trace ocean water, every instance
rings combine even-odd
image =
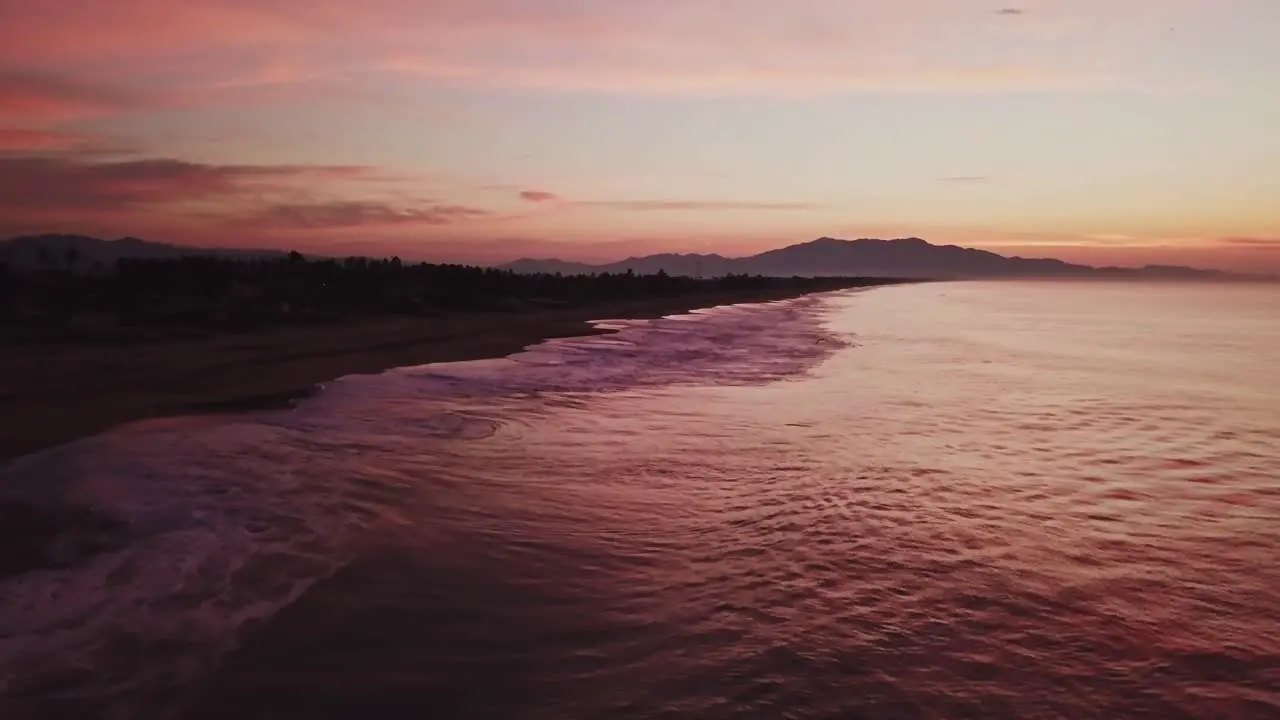
[[[615,334],[548,342],[506,359],[417,367],[335,381],[291,411],[145,422],[19,460],[0,471],[0,484],[54,486],[129,523],[124,546],[63,567],[0,580],[0,717],[1032,718],[1280,718],[1280,289],[1266,286],[1034,282],[912,284],[710,310],[653,321],[605,321]]]

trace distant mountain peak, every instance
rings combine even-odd
[[[84,271],[101,271],[112,268],[121,259],[163,259],[197,255],[247,258],[279,256],[285,254],[280,250],[208,248],[188,247],[144,240],[136,237],[125,237],[114,240],[108,240],[81,235],[49,233],[49,234],[22,236],[0,241],[0,263],[17,270],[36,270],[56,268]]]
[[[913,236],[893,239],[860,238],[852,241],[823,235],[813,240],[740,258],[675,254],[671,253],[629,258],[620,262],[597,265],[562,263],[576,272],[624,272],[628,269],[646,273],[662,270],[673,275],[757,274],[768,275],[830,275],[946,279],[1021,277],[1239,277],[1228,273],[1187,268],[1096,268],[1048,258],[1007,257],[990,251],[953,245],[935,245],[922,238]],[[537,264],[540,271],[557,265],[546,261]],[[517,262],[505,267],[520,270]]]
[[[671,253],[628,258],[615,263],[595,264],[547,259],[523,258],[501,267],[520,273],[620,273],[630,270],[640,275],[662,271],[672,275],[714,277],[729,274],[770,275],[828,275],[946,279],[1020,277],[1105,277],[1185,279],[1208,278],[1275,279],[1175,266],[1152,265],[1142,268],[1098,268],[1045,258],[1008,257],[990,251],[951,245],[934,245],[919,237],[847,240],[825,236],[814,240],[739,258],[727,258],[717,254]],[[121,258],[171,258],[195,255],[252,258],[284,255],[283,251],[185,247],[127,237],[109,241],[80,235],[51,233],[0,240],[0,262],[14,269],[45,269],[53,266],[85,268],[113,266]]]

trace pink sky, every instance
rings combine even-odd
[[[80,232],[198,244],[282,246],[317,252],[388,254],[427,259],[494,261],[529,255],[605,260],[658,251],[748,253],[820,236],[915,236],[1007,252],[1110,264],[1172,263],[1280,271],[1280,49],[1274,41],[1280,7],[1274,0],[1026,0],[1005,5],[974,0],[798,0],[788,4],[759,0],[369,0],[209,0],[197,4],[152,0],[0,1],[0,233]]]

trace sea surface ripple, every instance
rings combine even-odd
[[[653,321],[605,321],[614,334],[547,342],[506,359],[427,366],[339,380],[292,411],[145,422],[23,459],[0,471],[4,484],[51,483],[129,523],[128,543],[71,565],[0,580],[0,714],[5,717],[1046,718],[1280,718],[1280,353],[1280,291],[1260,286],[1005,282],[921,284],[710,310]]]

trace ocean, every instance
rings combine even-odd
[[[0,470],[0,484],[52,487],[128,523],[127,543],[66,566],[0,579],[0,716],[102,718],[502,718],[1280,718],[1280,287],[1260,285],[1020,281],[912,284],[721,308],[650,321],[602,320],[615,334],[549,341],[509,358],[406,368],[337,380],[291,410],[147,421],[21,459]]]

